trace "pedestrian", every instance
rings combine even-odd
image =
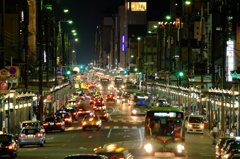
[[[218,129],[216,125],[214,125],[212,130],[213,140],[213,145],[216,145],[216,140],[218,133]]]
[[[229,126],[227,124],[225,132],[226,136],[229,136],[230,134]]]
[[[236,126],[232,126],[232,130],[230,131],[235,135],[233,136],[237,136],[237,131]]]

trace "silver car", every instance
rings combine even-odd
[[[41,129],[34,127],[26,127],[22,129],[19,134],[18,140],[20,148],[21,148],[25,145],[41,145],[39,146],[44,147],[44,143],[46,143],[46,133],[41,132]]]

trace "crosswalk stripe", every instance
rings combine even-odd
[[[116,129],[119,129],[119,126],[115,126],[112,128]]]
[[[136,126],[132,126],[132,129],[137,129],[137,127]]]
[[[128,129],[128,126],[123,126],[123,129]]]
[[[110,129],[110,126],[106,126],[103,128],[107,129]]]
[[[82,129],[82,127],[77,127],[77,129]]]

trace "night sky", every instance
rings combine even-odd
[[[77,56],[77,64],[81,65],[90,63],[93,60],[95,52],[94,45],[95,35],[94,35],[98,24],[102,17],[103,17],[103,13],[106,8],[111,7],[115,7],[118,0],[63,0],[59,3],[63,3],[61,4],[64,10],[65,9],[69,9],[69,13],[65,15],[69,20],[73,20],[73,23],[69,29],[75,29],[77,32],[79,41],[77,47],[75,44],[75,48]]]

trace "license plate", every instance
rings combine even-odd
[[[35,137],[33,136],[35,135],[29,135],[26,137],[31,138]]]
[[[50,125],[54,125],[54,123],[50,123]]]
[[[193,129],[194,132],[197,130]]]

